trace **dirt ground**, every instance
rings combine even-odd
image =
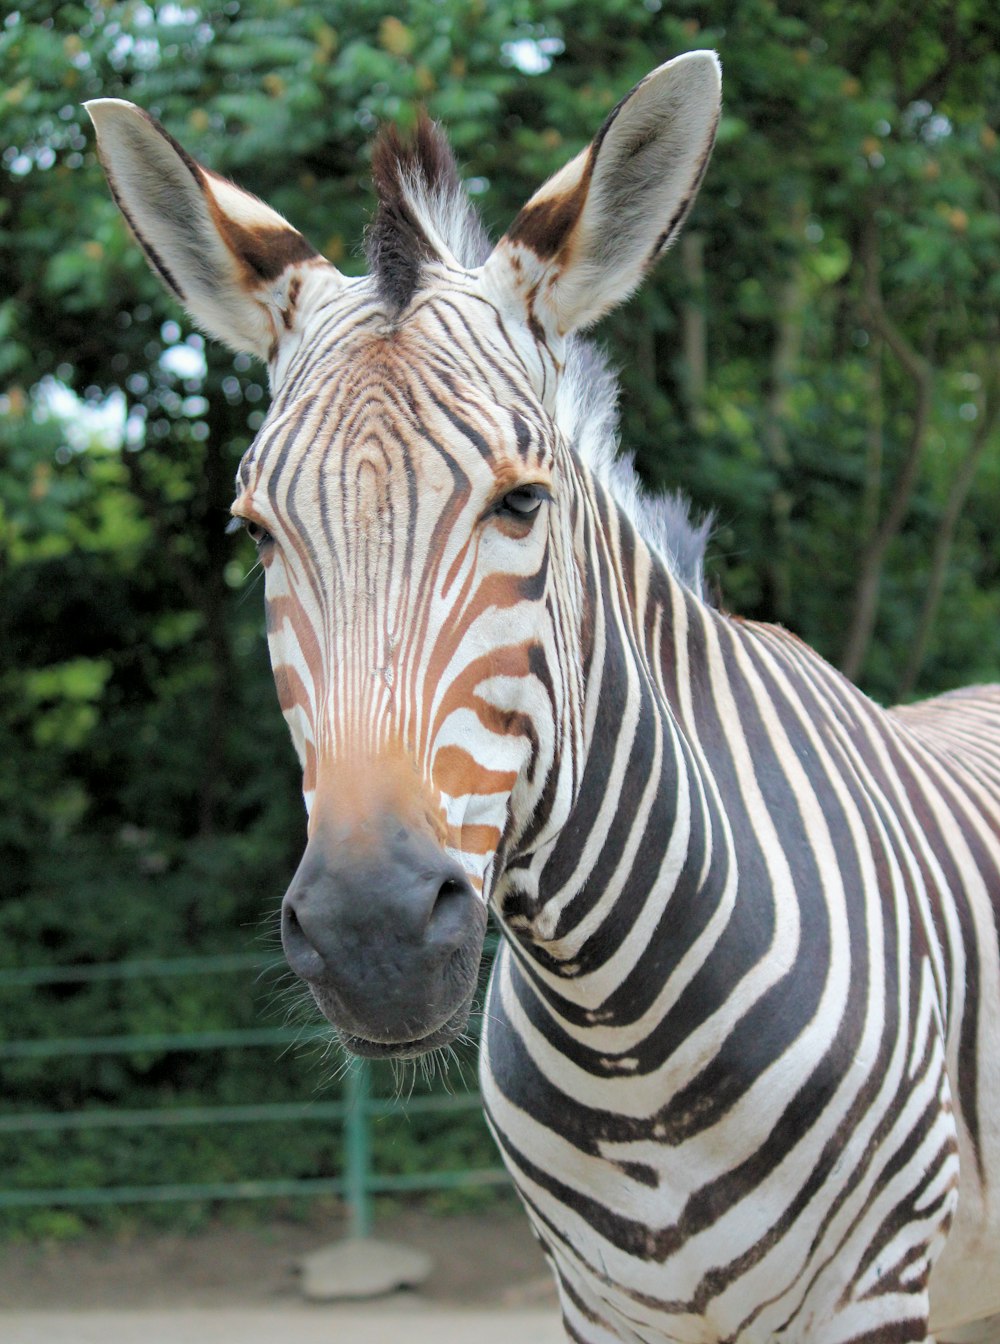
[[[221,1227],[193,1234],[146,1234],[123,1239],[94,1238],[42,1245],[14,1244],[0,1247],[0,1311],[116,1311],[141,1309],[264,1308],[300,1303],[296,1263],[299,1257],[341,1237],[344,1227],[316,1219],[307,1224],[273,1221],[251,1228]],[[439,1216],[412,1210],[377,1220],[374,1236],[428,1252],[435,1263],[431,1276],[409,1301],[466,1308],[545,1308],[555,1312],[556,1295],[543,1258],[519,1209],[503,1204],[484,1214]]]

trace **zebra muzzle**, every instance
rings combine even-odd
[[[462,869],[429,835],[393,820],[367,826],[362,835],[329,829],[311,839],[282,904],[282,944],[291,969],[308,984],[316,1001],[349,1050],[366,1055],[415,1055],[448,1043],[464,1029],[476,989],[487,911]]]

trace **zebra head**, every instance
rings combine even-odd
[[[378,142],[372,160],[379,203],[368,237],[369,277],[346,279],[273,210],[198,164],[153,120],[130,104],[106,99],[89,105],[113,194],[152,265],[197,321],[219,339],[268,363],[274,400],[240,467],[233,514],[255,539],[265,573],[269,646],[279,697],[304,769],[308,846],[282,905],[286,956],[351,1051],[414,1056],[455,1038],[472,1006],[489,900],[503,913],[505,884],[567,824],[587,732],[584,683],[589,621],[584,472],[578,454],[586,406],[608,429],[611,406],[596,407],[589,369],[571,335],[626,298],[684,223],[711,150],[719,106],[718,61],[697,51],[657,68],[615,108],[592,143],[535,194],[492,250],[461,188],[450,149],[428,121],[406,146],[391,132]]]

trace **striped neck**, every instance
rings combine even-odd
[[[631,1018],[647,996],[642,985],[663,987],[666,972],[679,965],[732,904],[735,869],[724,816],[704,757],[683,724],[690,721],[692,686],[705,672],[691,662],[708,658],[707,643],[690,635],[720,618],[673,575],[665,560],[647,545],[628,517],[586,467],[574,463],[574,499],[567,511],[574,534],[575,572],[580,577],[578,628],[581,690],[558,756],[558,770],[500,883],[497,902],[519,961],[547,998],[565,1000],[564,1011],[585,1022],[599,1009],[601,1021],[613,1021],[619,998]],[[620,968],[633,968],[623,982]]]

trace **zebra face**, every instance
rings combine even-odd
[[[556,512],[555,427],[534,390],[534,378],[515,348],[502,341],[470,338],[486,306],[472,288],[439,283],[409,315],[387,324],[385,308],[356,294],[319,305],[323,323],[307,347],[325,361],[321,370],[293,371],[241,467],[234,511],[255,537],[265,574],[269,645],[278,693],[303,765],[309,844],[282,905],[282,939],[287,958],[349,1047],[359,1053],[413,1054],[447,1042],[463,1028],[475,989],[492,874],[512,821],[512,792],[544,778],[552,756],[551,689],[537,674],[547,637],[550,540]],[[455,347],[456,328],[471,339]]]
[[[367,241],[371,277],[347,280],[274,211],[194,161],[157,123],[134,106],[111,98],[88,104],[112,191],[153,268],[206,331],[268,363],[275,402],[241,467],[233,511],[257,540],[265,572],[270,648],[279,696],[302,762],[309,819],[307,849],[283,903],[283,939],[288,959],[350,1048],[362,1054],[416,1054],[453,1039],[467,1020],[489,899],[526,935],[545,936],[535,917],[542,857],[570,815],[585,747],[587,640],[594,640],[582,500],[593,487],[584,459],[611,470],[611,412],[570,338],[628,295],[681,228],[708,160],[719,112],[720,72],[713,54],[695,51],[653,71],[612,112],[592,143],[533,196],[494,249],[469,204],[445,138],[425,119],[408,145],[390,131],[376,144],[372,163],[379,204]]]

